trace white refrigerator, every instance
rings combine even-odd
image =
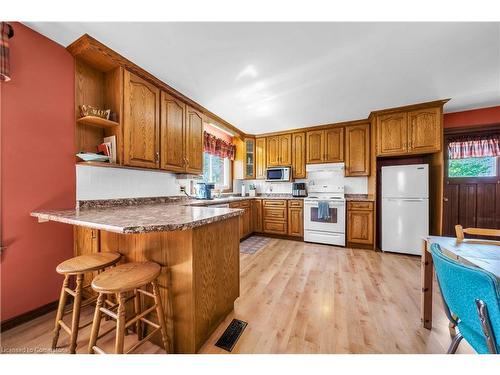
[[[413,165],[402,165],[382,167],[381,171],[382,181],[382,227],[381,250],[385,251],[421,255],[422,237],[429,235],[429,173],[427,164],[415,164]]]

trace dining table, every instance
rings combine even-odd
[[[466,239],[460,242],[454,237],[428,236],[423,239],[421,263],[421,322],[424,328],[432,329],[433,288],[434,280],[434,268],[432,256],[430,252],[430,246],[433,244],[438,244],[445,255],[461,263],[477,267],[487,271],[494,275],[500,280],[500,242],[496,241],[473,239]]]

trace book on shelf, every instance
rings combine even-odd
[[[117,159],[116,137],[117,136],[110,136],[108,137],[104,137],[103,142],[104,140],[104,144],[110,153],[106,154],[109,156],[110,163],[116,163]]]

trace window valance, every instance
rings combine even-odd
[[[229,158],[230,160],[234,160],[236,148],[234,145],[205,131],[204,134],[204,151],[212,155],[217,156],[223,158]]]
[[[463,159],[468,158],[491,157],[500,156],[500,133],[498,134],[479,136],[460,136],[451,139],[448,147],[449,159]]]

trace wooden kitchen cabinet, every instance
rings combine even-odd
[[[258,199],[254,199],[256,200],[252,200],[252,206],[253,228],[253,232],[261,233],[262,231],[262,219],[263,221],[262,212],[262,200]]]
[[[436,152],[441,149],[442,131],[441,120],[442,112],[440,108],[435,107],[433,108],[428,108],[412,111],[408,113],[408,153],[423,153]]]
[[[421,154],[438,152],[441,150],[442,136],[442,106],[432,106],[406,111],[400,111],[376,115],[377,139],[377,156],[397,156],[411,154]]]
[[[186,119],[185,142],[186,173],[201,174],[203,169],[203,117],[202,113],[189,106],[186,106]]]
[[[291,134],[285,134],[281,135],[267,137],[266,147],[267,161],[267,166],[284,166],[291,165],[292,161],[292,139]]]
[[[239,232],[240,240],[248,236],[253,232],[252,217],[252,209],[250,200],[242,200],[244,201],[232,202],[229,205],[230,208],[237,208],[245,210],[244,214],[239,217]]]
[[[287,200],[268,200],[264,199],[262,202],[263,218],[263,232],[265,233],[286,235],[288,231],[287,224]]]
[[[303,200],[288,200],[288,235],[296,237],[303,237]]]
[[[235,159],[233,164],[234,168],[234,179],[255,179],[255,138],[244,138],[246,139],[235,138],[232,143],[236,146],[236,152]]]
[[[156,86],[126,70],[124,71],[124,105],[123,132],[124,164],[130,166],[150,168],[159,168],[159,147],[160,143],[159,138],[160,123],[159,117],[160,91]]]
[[[342,162],[344,159],[344,127],[334,127],[329,129],[308,131],[306,134],[306,163],[310,164],[315,163],[327,163]]]
[[[160,168],[166,170],[174,172],[185,172],[186,165],[185,150],[185,134],[186,106],[184,103],[163,91],[161,92],[160,119]]]
[[[351,247],[351,246],[355,247],[360,245],[363,247],[373,248],[374,240],[374,215],[373,202],[367,201],[361,201],[355,202],[348,202],[347,209],[347,246]]]
[[[345,176],[368,176],[370,173],[370,123],[365,123],[356,125],[346,126],[345,131]]]
[[[266,159],[266,138],[256,138],[255,143],[255,179],[265,179],[266,177],[267,160]]]
[[[305,158],[306,146],[305,133],[294,133],[292,136],[292,178],[297,179],[302,179],[306,178]]]

